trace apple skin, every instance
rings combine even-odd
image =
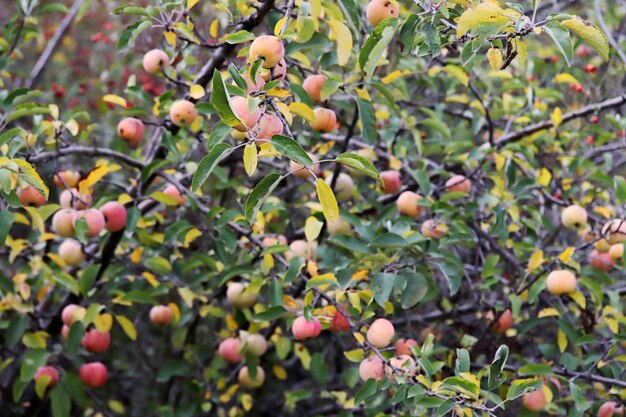
[[[284,127],[280,117],[272,113],[266,113],[260,117],[259,126],[255,140],[259,140],[256,145],[260,145],[270,139],[275,135],[282,135]],[[256,126],[253,130],[256,130]]]
[[[318,245],[316,241],[310,242],[303,240],[294,240],[289,246],[290,250],[285,253],[286,260],[290,261],[296,257],[303,259],[316,260],[317,258],[317,251]]]
[[[179,191],[173,184],[168,184],[163,191],[163,193],[171,197],[176,201],[171,205],[167,205],[168,208],[173,208],[181,206],[186,203],[186,196]]]
[[[232,109],[234,113],[242,123],[241,123],[233,128],[241,132],[245,132],[253,128],[258,122],[261,115],[261,110],[257,107],[252,113],[248,108],[248,99],[240,96],[233,96],[230,100],[230,104]]]
[[[537,412],[543,410],[546,404],[546,399],[545,394],[542,388],[541,389],[528,393],[524,394],[522,400],[524,407],[529,410]]]
[[[103,215],[105,219],[105,227],[108,231],[112,232],[116,232],[124,229],[126,224],[127,216],[127,211],[125,206],[115,201],[111,201],[104,204],[99,210]]]
[[[446,181],[445,186],[447,192],[462,192],[468,194],[471,189],[471,181],[462,175],[455,175]]]
[[[75,235],[75,231],[74,227],[73,222],[76,212],[72,209],[61,209],[55,213],[52,219],[52,226],[56,233],[63,237],[71,237]]]
[[[414,374],[416,369],[416,365],[415,361],[411,356],[407,355],[400,355],[389,359],[389,365],[391,366],[386,367],[385,371],[388,377],[391,378],[397,373],[394,373],[393,368],[399,369],[405,375],[410,375]]]
[[[370,344],[377,348],[381,349],[386,347],[390,345],[392,339],[395,333],[395,329],[392,323],[388,319],[379,318],[374,321],[370,326],[367,332],[366,338]]]
[[[571,272],[567,270],[553,270],[547,277],[546,282],[546,286],[549,293],[553,295],[557,295],[566,294],[572,292],[576,289],[576,282],[577,284],[576,276]]]
[[[610,253],[601,253],[596,250],[592,250],[589,255],[589,263],[592,269],[602,272],[606,272],[611,271],[614,267],[614,260]]]
[[[495,333],[500,334],[504,334],[509,329],[513,326],[513,321],[514,321],[511,310],[507,309],[502,313],[498,319],[492,326],[491,330]]]
[[[380,173],[382,179],[384,184],[383,187],[383,191],[387,194],[394,194],[399,193],[403,185],[400,171],[392,170],[387,170],[389,171],[384,171]]]
[[[313,178],[314,174],[319,177],[322,173],[321,167],[318,162],[319,161],[317,157],[311,153],[307,153],[313,162],[312,168],[309,168],[313,171],[313,175],[309,170],[309,169],[305,169],[304,166],[294,161],[290,161],[289,166],[290,171],[292,171],[294,176],[304,179]]]
[[[307,320],[304,316],[299,316],[293,321],[291,331],[292,329],[292,333],[297,340],[304,340],[310,338],[314,338],[318,336],[321,332],[321,324],[319,319],[315,318],[311,321]]]
[[[342,201],[346,201],[352,198],[354,187],[354,182],[352,178],[348,173],[340,172],[336,182],[334,190],[337,200]],[[325,181],[330,187],[333,181],[333,175],[329,175]]]
[[[59,188],[64,189],[68,187],[72,188],[77,186],[79,181],[80,181],[81,175],[78,171],[69,170],[65,170],[54,174],[53,178],[55,183]]]
[[[61,331],[61,335],[64,340],[67,341],[69,334],[70,330],[70,326],[69,326],[66,324],[65,323],[62,327]]]
[[[418,342],[413,339],[402,339],[402,338],[397,340],[394,346],[397,356],[407,355],[412,356],[413,352],[411,348],[414,346],[418,347]]]
[[[287,71],[287,65],[284,58],[279,61],[277,65],[270,69],[263,69],[260,73],[265,82],[273,81],[278,80],[282,81],[286,77]]]
[[[48,383],[48,388],[55,386],[58,383],[59,375],[58,371],[52,366],[40,366],[37,370],[34,376],[34,380],[37,381],[44,376],[49,376],[50,380]]]
[[[107,369],[105,365],[100,362],[90,362],[82,365],[79,370],[79,374],[80,378],[84,385],[91,388],[97,388],[101,387],[106,383],[107,377]]]
[[[98,236],[105,226],[105,219],[103,215],[99,210],[91,208],[92,209],[88,209],[75,212],[73,222],[75,229],[76,225],[76,222],[83,218],[86,220],[88,229],[87,232],[87,237],[93,237]]]
[[[67,189],[63,190],[59,198],[59,204],[64,208],[73,208],[79,210],[83,210],[89,208],[93,202],[93,198],[91,194],[80,193],[75,187],[70,190]]]
[[[151,74],[156,74],[160,72],[169,66],[170,62],[168,55],[163,51],[159,49],[152,49],[144,55],[142,64],[145,71]]]
[[[328,78],[324,75],[318,74],[314,74],[306,77],[302,85],[303,88],[307,93],[311,99],[315,103],[321,101],[321,92],[324,81]]]
[[[370,24],[375,27],[383,20],[390,17],[399,17],[399,8],[395,0],[371,0],[366,8],[366,18]]]
[[[77,240],[73,239],[65,239],[59,247],[58,253],[61,258],[67,265],[72,266],[76,266],[80,264],[84,258],[84,253],[81,244]]]
[[[227,338],[220,343],[218,350],[219,355],[226,361],[232,363],[238,363],[243,361],[243,357],[240,352],[241,350],[241,340],[234,338]]]
[[[117,132],[118,136],[129,143],[131,147],[136,147],[143,137],[145,131],[145,127],[142,121],[136,118],[132,117],[126,117],[119,122],[117,126]]]
[[[624,243],[626,240],[626,221],[621,219],[613,219],[605,224],[602,228],[601,232],[604,237],[610,245],[612,245],[620,243]]]
[[[229,302],[233,305],[238,308],[244,308],[251,307],[255,303],[257,298],[257,294],[252,293],[248,294],[243,294],[247,286],[242,283],[236,282],[229,285],[227,291],[227,298]]]
[[[242,77],[246,83],[247,87],[247,92],[248,94],[254,91],[261,91],[263,88],[266,82],[265,81],[261,75],[257,74],[256,83],[253,83],[249,74],[246,71],[246,74]]]
[[[445,236],[447,227],[445,225],[438,223],[431,219],[423,221],[421,228],[421,232],[424,236],[435,240]]]
[[[423,212],[425,209],[417,204],[423,197],[415,192],[409,191],[403,191],[398,197],[396,204],[398,210],[401,214],[414,219],[418,218]]]
[[[268,342],[262,334],[248,334],[244,340],[246,345],[245,348],[246,352],[249,352],[255,356],[259,357],[264,355],[268,349]]]
[[[151,322],[156,325],[161,326],[167,325],[172,321],[174,317],[174,313],[169,305],[157,305],[152,307],[149,313],[149,317]]]
[[[263,68],[268,69],[275,67],[283,58],[285,51],[284,46],[281,40],[275,36],[267,35],[261,35],[254,40],[250,46],[249,51],[250,60],[252,61],[258,59],[264,59]]]
[[[97,353],[101,353],[107,350],[110,344],[111,339],[109,332],[101,332],[96,329],[92,329],[84,334],[81,344],[88,352]]]
[[[86,313],[86,308],[82,307],[75,304],[68,304],[62,311],[61,318],[63,323],[69,326],[76,321],[81,321],[84,317]]]
[[[265,374],[264,369],[257,365],[256,372],[256,378],[254,379],[251,378],[249,370],[247,366],[241,368],[238,374],[238,378],[239,382],[244,388],[253,389],[260,388],[263,384],[265,380]]]
[[[333,110],[324,108],[316,108],[314,111],[314,122],[312,123],[312,127],[314,131],[324,133],[331,133],[337,126],[337,118],[335,113]]]
[[[603,404],[599,407],[597,417],[620,417],[624,416],[624,407],[618,404],[617,402],[610,401]]]
[[[35,207],[39,207],[45,205],[47,201],[46,197],[38,191],[32,186],[29,185],[17,191],[17,195],[21,205],[24,207],[32,206]]]
[[[362,380],[366,381],[369,379],[373,379],[379,381],[383,379],[384,372],[384,368],[382,360],[377,356],[373,356],[363,360],[359,365],[359,375]]]
[[[185,100],[180,100],[173,103],[170,109],[169,115],[171,120],[173,124],[179,127],[186,127],[191,125],[199,115],[193,103],[189,101]]]
[[[270,236],[265,236],[262,241],[263,247],[267,248],[276,245],[288,245],[288,243],[287,239],[284,235],[280,234],[276,235]]]
[[[624,250],[624,246],[623,242],[618,244],[612,245],[611,246],[608,252],[612,259],[617,262],[621,262],[623,260]]]
[[[588,217],[587,211],[582,207],[576,204],[567,207],[562,211],[561,216],[561,221],[563,225],[567,228],[574,229],[579,228],[583,226],[587,223]]]

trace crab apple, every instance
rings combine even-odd
[[[304,240],[293,240],[289,246],[289,250],[285,254],[285,258],[289,261],[294,258],[308,259],[313,260],[317,259],[317,242],[308,242]]]
[[[181,193],[175,185],[171,184],[164,187],[163,193],[171,197],[174,201],[170,204],[165,204],[169,208],[173,208],[184,205],[186,201],[186,196]]]
[[[270,247],[276,245],[288,245],[288,243],[287,239],[284,235],[280,234],[272,236],[265,236],[262,241],[262,244],[265,248]]]
[[[292,171],[295,176],[305,179],[313,177],[312,173],[302,165],[292,160],[291,159],[289,166],[290,171]],[[317,157],[311,153],[307,153],[310,158],[313,162],[311,169],[316,176],[320,176],[322,173],[321,168],[318,162],[319,161]]]
[[[154,49],[149,51],[144,55],[143,60],[143,67],[146,72],[153,74],[159,73],[160,72],[169,66],[170,63],[168,55],[163,51],[158,49]]]
[[[125,206],[115,201],[111,201],[104,204],[99,210],[103,215],[105,219],[105,227],[108,231],[112,232],[116,232],[124,229],[126,223],[127,215],[127,211]]]
[[[64,340],[67,340],[69,335],[70,330],[70,326],[69,326],[66,324],[65,323],[62,327],[61,331],[61,335]]]
[[[220,343],[218,350],[219,355],[226,361],[232,363],[237,363],[242,361],[243,357],[240,352],[241,350],[241,340],[234,338],[227,338]]]
[[[75,188],[63,190],[59,198],[59,204],[64,208],[74,208],[78,210],[83,210],[91,206],[93,202],[93,198],[91,194],[87,193],[81,193]]]
[[[21,205],[25,207],[30,206],[39,207],[47,203],[46,197],[32,186],[29,185],[17,191],[17,195],[19,199]]]
[[[348,314],[343,307],[336,308],[336,310],[332,318],[331,323],[329,329],[331,332],[340,333],[348,331],[350,329],[350,325],[346,317]]]
[[[588,243],[593,241],[597,239],[598,235],[597,233],[593,231],[590,227],[586,227],[583,231],[582,233],[582,237],[584,241]]]
[[[302,85],[303,88],[309,96],[313,102],[321,102],[321,92],[324,81],[328,78],[324,75],[318,74],[314,74],[306,77]]]
[[[395,329],[392,323],[388,319],[379,318],[374,321],[370,326],[367,332],[366,336],[368,341],[375,347],[380,349],[389,346],[393,337],[395,333]]]
[[[541,411],[545,406],[547,401],[543,389],[538,390],[524,394],[522,400],[523,406],[527,409],[531,411]]]
[[[409,191],[403,191],[398,197],[396,204],[399,212],[404,215],[415,219],[421,215],[423,211],[423,207],[420,207],[417,203],[424,198],[415,192]]]
[[[601,232],[609,244],[611,245],[619,243],[623,243],[626,239],[626,220],[620,219],[613,219],[605,224],[602,228]]]
[[[76,266],[80,264],[84,258],[84,253],[81,244],[77,240],[73,239],[65,239],[61,244],[58,249],[58,253],[60,257],[67,265],[72,266]]]
[[[250,93],[254,91],[261,91],[263,88],[266,82],[265,81],[261,75],[257,74],[256,79],[256,83],[253,83],[251,78],[249,74],[246,72],[246,74],[242,77],[243,79],[246,83],[247,89],[247,93]]]
[[[561,216],[561,220],[563,225],[568,228],[579,228],[586,224],[588,218],[587,211],[582,207],[576,204],[567,207],[562,211]]]
[[[284,58],[279,61],[277,65],[270,69],[265,69],[261,71],[261,75],[265,82],[273,81],[278,80],[284,80],[287,72],[287,65]]]
[[[328,133],[332,132],[336,128],[337,124],[337,118],[335,113],[333,110],[324,108],[316,108],[314,111],[314,120],[312,124],[313,130],[317,132]]]
[[[298,340],[304,340],[310,338],[314,338],[320,335],[321,329],[321,325],[319,319],[315,318],[311,321],[307,320],[304,316],[299,316],[293,321],[291,329],[294,336]]]
[[[608,253],[609,253],[610,257],[615,261],[620,261],[623,259],[624,251],[624,244],[622,243],[617,243],[619,244],[611,245],[611,246]]]
[[[92,329],[84,334],[81,344],[88,352],[97,353],[105,352],[108,348],[111,340],[109,332],[101,332],[96,329]]]
[[[107,377],[107,369],[105,365],[100,362],[90,362],[82,365],[79,370],[79,375],[82,382],[87,386],[93,388],[98,388],[102,386],[106,383]]]
[[[455,175],[446,181],[445,186],[447,192],[456,192],[469,193],[471,189],[471,181],[462,175]]]
[[[352,230],[350,223],[340,218],[332,222],[327,223],[327,228],[330,235],[347,234],[351,234]]]
[[[268,343],[265,337],[261,334],[250,334],[245,337],[245,350],[255,356],[259,357],[263,355],[267,352],[268,348]]]
[[[93,209],[82,210],[75,213],[74,218],[74,227],[76,227],[76,222],[83,218],[87,221],[87,237],[94,237],[100,234],[100,232],[104,229],[105,223],[105,219],[102,213],[99,210],[91,208]]]
[[[555,295],[567,294],[575,290],[577,281],[575,275],[571,272],[567,270],[554,270],[547,276],[546,283],[547,289],[550,294]]]
[[[378,381],[382,380],[384,372],[384,368],[382,360],[377,356],[373,356],[365,359],[359,364],[359,374],[360,378],[364,381],[371,379]]]
[[[599,407],[597,417],[615,417],[619,416],[620,417],[624,416],[624,407],[613,401],[610,401],[603,404]]]
[[[69,237],[74,236],[75,232],[74,228],[73,221],[75,214],[75,210],[69,209],[61,209],[55,213],[52,219],[52,226],[56,233],[63,237]]]
[[[63,323],[69,326],[76,321],[81,321],[84,317],[86,313],[86,308],[82,307],[75,304],[70,304],[65,306],[62,312],[61,316]]]
[[[600,239],[594,243],[594,247],[597,251],[601,253],[605,253],[609,251],[611,246],[611,244],[605,239]]]
[[[413,355],[412,346],[418,346],[418,342],[413,339],[404,339],[402,338],[397,340],[394,346],[397,356],[408,355]]]
[[[283,59],[285,51],[284,46],[281,40],[275,36],[267,35],[263,35],[256,38],[250,45],[249,52],[250,60],[262,59],[264,60],[263,67],[267,69],[272,68],[278,64]]]
[[[389,364],[390,366],[386,368],[386,372],[387,376],[391,378],[394,374],[393,368],[399,369],[403,375],[409,375],[414,374],[416,369],[416,365],[415,361],[411,356],[407,355],[400,355],[390,359]]]
[[[366,17],[368,21],[372,26],[376,26],[382,21],[387,18],[392,17],[399,17],[399,8],[398,4],[396,0],[371,0],[366,8]]]
[[[589,255],[589,263],[592,268],[597,271],[603,272],[607,272],[613,269],[614,265],[614,261],[610,254],[611,253],[601,253],[596,250],[592,250]]]
[[[131,117],[126,117],[119,122],[117,126],[117,132],[118,136],[129,143],[133,148],[140,142],[144,135],[145,128],[143,122],[137,118]]]
[[[255,389],[261,387],[265,380],[265,373],[263,369],[259,366],[256,367],[256,375],[254,379],[251,376],[248,367],[244,365],[241,369],[238,374],[238,380],[241,385],[245,388],[251,389]]]
[[[230,133],[234,140],[243,140],[248,138],[248,136],[246,132],[241,132],[235,129],[232,129]]]
[[[513,326],[513,318],[511,310],[507,308],[500,316],[497,321],[493,324],[492,329],[493,333],[503,334],[509,329]]]
[[[59,376],[58,371],[52,366],[40,366],[37,370],[34,376],[34,380],[37,381],[44,376],[48,376],[50,379],[47,386],[51,387],[55,386],[58,382]]]
[[[280,118],[276,115],[272,113],[265,113],[261,117],[256,138],[258,140],[269,140],[275,135],[281,135],[283,132],[283,124]]]
[[[234,128],[239,131],[244,132],[253,127],[257,124],[259,119],[261,116],[261,110],[257,107],[252,111],[250,111],[247,98],[239,96],[233,96],[230,101],[231,107],[234,113],[242,123],[241,123]]]
[[[421,233],[426,237],[433,239],[438,239],[445,235],[447,231],[447,226],[442,223],[437,223],[435,220],[430,219],[423,221],[421,228]]]
[[[60,188],[64,189],[68,187],[72,188],[76,186],[80,180],[81,176],[78,171],[69,170],[65,170],[59,172],[55,174],[53,178],[56,185]]]
[[[174,317],[174,313],[172,309],[169,305],[156,305],[151,308],[149,314],[150,321],[154,324],[160,326],[167,325],[172,321]]]
[[[381,178],[383,182],[383,191],[387,194],[394,194],[399,193],[401,189],[403,184],[400,171],[394,170],[387,170],[389,171],[384,171],[380,173]]]
[[[352,196],[354,188],[354,183],[351,176],[346,173],[340,172],[335,185],[334,190],[335,195],[338,200],[343,201],[349,200]],[[333,175],[329,175],[326,180],[327,185],[331,185],[333,181]]]
[[[253,293],[244,293],[247,286],[242,283],[237,282],[230,284],[227,290],[227,298],[229,302],[233,305],[238,308],[246,308],[251,306],[255,303],[257,298],[257,294]]]
[[[193,103],[189,101],[185,100],[178,100],[172,104],[169,115],[171,120],[173,124],[179,127],[186,127],[192,124],[198,116],[198,113]]]
[[[582,58],[586,58],[590,57],[592,53],[592,49],[589,46],[585,45],[580,45],[576,50],[575,52],[576,56]]]

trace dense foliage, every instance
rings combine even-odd
[[[626,2],[563,0],[506,2],[493,0],[135,0],[0,0],[0,303],[0,413],[4,416],[193,416],[506,415],[624,415],[626,344],[623,285],[626,122],[623,118]]]

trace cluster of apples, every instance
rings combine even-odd
[[[612,219],[605,223],[598,234],[588,226],[588,214],[584,207],[574,204],[565,208],[561,214],[561,222],[565,228],[582,230],[583,240],[588,243],[594,242],[594,248],[589,254],[589,264],[595,270],[605,272],[612,270],[617,262],[623,262],[624,246],[626,239],[626,222],[622,219]],[[546,281],[546,286],[549,293],[555,295],[567,294],[575,291],[577,284],[577,279],[574,273],[568,270],[559,269],[549,272]]]
[[[230,363],[239,363],[243,362],[245,354],[248,353],[257,357],[260,357],[266,353],[268,349],[268,342],[262,334],[250,334],[242,331],[240,337],[236,338],[235,337],[224,339],[220,344],[218,350],[219,355],[226,361]],[[243,365],[238,374],[238,378],[239,382],[243,387],[253,389],[259,388],[263,385],[265,378],[263,367],[257,366],[255,378],[247,367]]]

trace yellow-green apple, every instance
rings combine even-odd
[[[374,321],[370,326],[367,332],[366,337],[369,343],[375,347],[381,349],[386,347],[390,345],[392,339],[395,333],[395,329],[392,323],[388,320],[383,318],[379,318]]]
[[[548,292],[553,295],[557,295],[566,294],[572,292],[576,289],[576,284],[577,282],[576,277],[573,273],[568,270],[555,270],[549,273],[546,280],[546,284]]]
[[[568,228],[579,228],[583,226],[587,223],[588,215],[586,210],[582,207],[576,204],[567,207],[562,211],[561,216],[561,220],[563,225]]]
[[[278,37],[269,35],[261,35],[254,40],[250,46],[249,51],[250,61],[253,61],[257,59],[264,59],[263,68],[267,69],[272,68],[278,64],[283,59],[285,51],[283,43]]]
[[[227,291],[227,298],[229,302],[233,305],[238,308],[244,308],[251,307],[256,301],[258,294],[254,293],[244,293],[246,289],[247,285],[238,282],[234,282],[229,285]]]
[[[265,380],[265,373],[263,369],[259,366],[256,367],[256,374],[255,378],[252,378],[247,365],[241,368],[238,374],[238,380],[240,384],[245,388],[251,389],[255,389],[261,387]]]
[[[75,215],[75,210],[71,209],[61,209],[55,213],[52,219],[52,227],[60,236],[65,237],[69,237],[74,236],[75,232],[73,222]]]
[[[81,244],[77,240],[73,239],[65,239],[61,244],[58,249],[58,253],[60,257],[67,265],[72,266],[76,266],[80,264],[84,258],[84,253]]]
[[[164,51],[157,49],[152,49],[145,54],[143,58],[143,67],[146,72],[153,74],[158,73],[168,67],[170,62],[168,55]]]

